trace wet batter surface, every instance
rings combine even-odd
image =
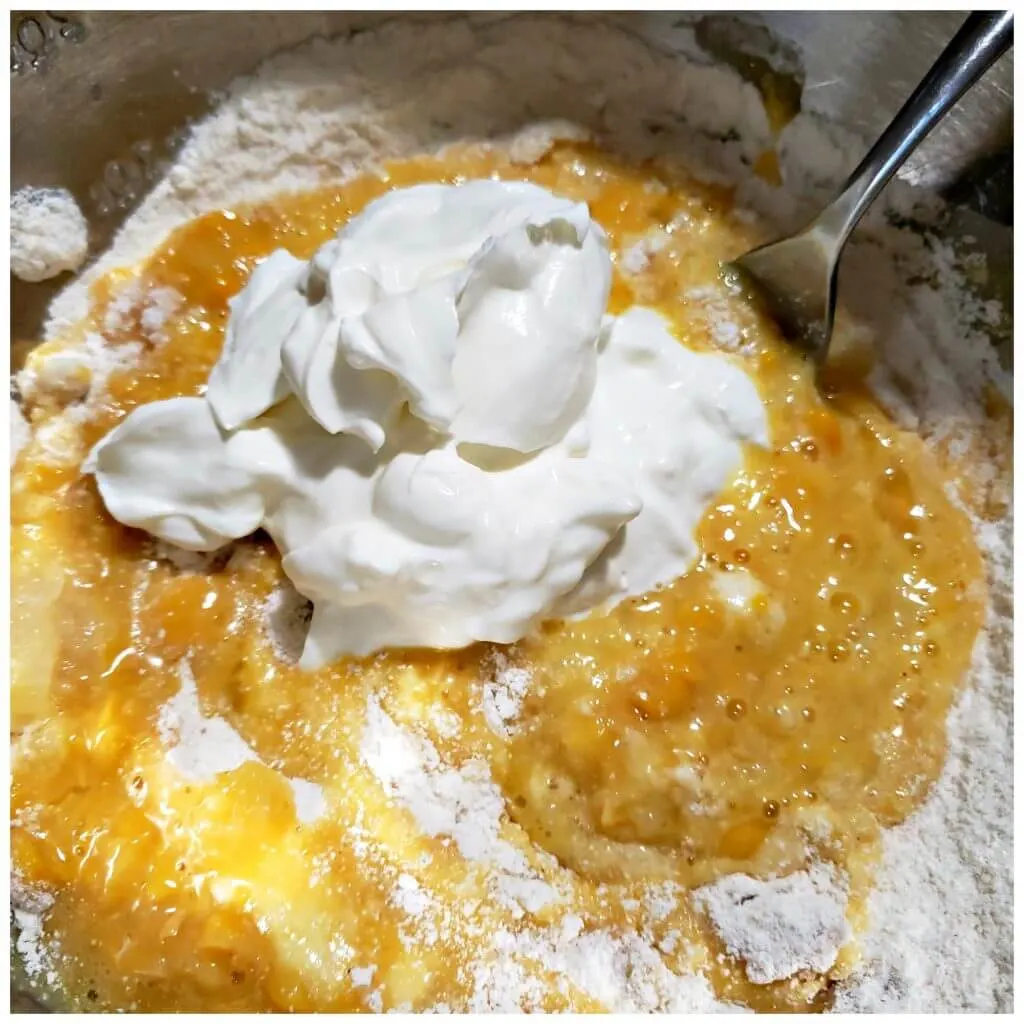
[[[699,185],[666,165],[627,166],[591,148],[558,147],[535,166],[514,166],[498,152],[468,150],[397,164],[339,187],[203,217],[179,229],[139,271],[100,283],[92,319],[115,347],[145,338],[148,297],[170,288],[181,296],[156,343],[145,342],[134,366],[113,373],[93,413],[74,415],[89,378],[72,375],[26,410],[38,432],[12,475],[14,637],[12,859],[21,883],[55,898],[46,922],[65,1006],[108,1009],[493,1009],[497,973],[510,971],[524,1008],[590,1010],[607,1004],[562,955],[589,942],[643,943],[637,960],[658,991],[674,992],[672,975],[704,974],[719,998],[763,1009],[818,1009],[857,955],[848,943],[832,968],[756,985],[692,897],[693,890],[740,871],[762,879],[822,864],[845,886],[849,922],[860,927],[880,829],[903,820],[924,798],[944,762],[946,713],[965,675],[985,606],[982,563],[965,516],[948,502],[942,472],[916,436],[899,431],[873,402],[853,368],[834,374],[823,397],[809,370],[754,308],[722,282],[719,265],[761,239],[758,227],[735,213],[728,189]],[[280,246],[305,259],[365,204],[391,187],[492,176],[531,181],[588,204],[618,253],[611,312],[639,303],[659,308],[688,347],[724,353],[753,377],[768,411],[771,448],[747,450],[743,469],[700,523],[701,562],[673,585],[577,621],[551,624],[510,650],[483,645],[459,652],[393,652],[303,674],[270,643],[264,606],[283,578],[274,546],[258,536],[196,569],[158,557],[147,537],[113,522],[79,464],[87,449],[139,403],[201,392],[222,343],[229,302],[259,260]],[[252,755],[228,772],[187,771],[167,753],[192,724],[209,739],[214,718],[238,735]],[[65,408],[73,415],[59,436],[41,429]],[[119,290],[137,272],[134,305]],[[299,805],[315,789],[316,814]]]

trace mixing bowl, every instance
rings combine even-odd
[[[63,187],[74,193],[90,225],[90,255],[101,253],[122,221],[161,174],[194,121],[214,106],[218,91],[272,53],[314,36],[358,32],[395,15],[331,13],[268,14],[252,13],[98,13],[16,12],[11,15],[11,98],[12,186]],[[961,15],[866,12],[743,15],[668,13],[608,16],[655,47],[698,62],[724,61],[758,88],[782,89],[790,101],[869,139],[886,123],[956,29]],[[944,196],[952,203],[943,230],[986,254],[989,270],[986,288],[1009,308],[1011,278],[1012,168],[1012,54],[1007,54],[900,171],[903,179]],[[12,278],[11,325],[15,361],[39,337],[47,303],[70,278],[69,274],[48,282],[29,284]],[[18,965],[14,963],[13,1009],[36,1009],[18,990]],[[1012,345],[1008,333],[992,337],[1008,362]],[[447,15],[400,15],[437,19]]]

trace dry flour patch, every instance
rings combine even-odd
[[[18,933],[14,946],[26,975],[31,979],[52,986],[59,982],[55,964],[59,950],[56,941],[47,934],[46,919],[54,904],[54,897],[46,892],[29,887],[15,877],[11,885],[11,908],[13,921]]]
[[[531,687],[533,680],[532,674],[526,669],[512,665],[505,656],[498,654],[493,660],[493,677],[483,682],[481,698],[481,709],[488,727],[499,737],[507,738],[513,733],[522,708],[523,701]]]
[[[33,401],[43,397],[56,397],[71,407],[64,413],[75,422],[82,422],[91,416],[97,403],[105,396],[108,381],[113,373],[129,369],[136,365],[143,346],[135,341],[111,346],[103,335],[90,331],[80,344],[63,348],[28,366],[17,374],[15,381],[19,393],[23,400]]]
[[[1012,720],[1012,601],[1013,517],[1009,514],[997,522],[975,520],[975,533],[988,560],[991,587],[989,622],[977,646],[969,686],[949,716],[949,759],[928,801],[905,822],[883,834],[881,867],[868,902],[871,926],[861,941],[863,961],[855,976],[838,992],[837,1012],[1007,1012],[1013,1006],[1013,740],[1006,723]]]
[[[167,760],[187,779],[208,781],[223,773],[232,771],[248,762],[263,763],[258,755],[224,718],[203,716],[195,681],[186,661],[179,664],[181,688],[177,694],[161,707],[157,723],[159,736],[167,749]],[[307,780],[287,778],[292,791],[296,815],[301,824],[311,824],[323,816],[327,808],[321,787]]]
[[[483,959],[474,970],[475,992],[470,1008],[472,1012],[514,1012],[540,1009],[547,988],[534,973],[524,969],[526,964],[555,976],[562,992],[570,986],[609,1011],[624,1013],[702,1013],[721,1009],[707,981],[698,975],[677,975],[668,968],[656,950],[636,934],[617,934],[606,930],[586,932],[579,918],[567,914],[560,928],[539,932],[499,932],[494,939],[492,957]]]
[[[686,302],[692,305],[707,325],[711,337],[715,345],[725,351],[741,353],[751,345],[743,325],[736,322],[733,308],[728,304],[725,285],[692,288],[683,295]]]
[[[756,984],[766,984],[788,978],[802,970],[827,971],[834,964],[840,948],[853,937],[845,915],[847,897],[845,888],[831,871],[819,864],[808,870],[777,879],[762,881],[741,874],[729,875],[695,893],[695,905],[707,913],[729,954],[744,960],[748,979]]]
[[[403,729],[388,716],[375,698],[368,699],[367,719],[361,745],[362,759],[387,792],[406,808],[426,835],[446,837],[453,841],[466,861],[483,867],[488,872],[488,883],[493,895],[511,908],[534,912],[559,899],[557,892],[538,876],[523,853],[500,835],[506,808],[503,796],[491,778],[489,767],[483,760],[469,759],[457,769],[444,763],[435,747],[426,739]]]
[[[110,300],[103,317],[103,329],[106,334],[115,334],[133,331],[136,327],[150,344],[159,345],[169,340],[166,330],[168,321],[182,310],[184,299],[173,287],[163,286],[148,288],[143,280],[136,278],[123,285]]]
[[[647,270],[654,255],[664,249],[669,241],[669,235],[663,230],[659,229],[649,233],[643,237],[624,248],[618,257],[617,263],[620,269],[628,275],[638,275]]]
[[[10,201],[10,268],[14,275],[27,282],[41,282],[65,272],[78,270],[85,261],[88,249],[88,225],[74,197],[65,189],[22,188],[13,194]]]

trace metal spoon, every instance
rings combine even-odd
[[[881,190],[914,149],[964,93],[1006,50],[1012,43],[1012,12],[971,13],[950,43],[846,183],[838,197],[799,233],[751,251],[730,264],[764,301],[788,339],[808,352],[820,365],[826,360],[834,321],[838,261],[848,236]]]

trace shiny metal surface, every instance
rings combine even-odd
[[[802,81],[802,107],[866,138],[876,138],[963,22],[964,12],[809,11],[796,13],[772,12],[761,15],[693,14],[676,16],[675,21],[704,27],[704,35],[733,36],[735,49],[767,57],[775,66],[797,68]],[[1012,142],[1012,54],[1008,54],[987,74],[902,169],[900,176],[909,182],[938,190],[949,188],[980,153],[996,151]],[[678,37],[675,45],[685,45],[685,38]],[[665,31],[659,24],[655,36]]]
[[[924,78],[852,174],[836,199],[824,208],[805,229],[789,237],[758,248],[738,258],[732,266],[759,290],[788,338],[822,364],[827,357],[835,314],[838,264],[843,249],[853,229],[894,174],[962,96],[1011,45],[1013,32],[1012,12],[987,12],[970,14]]]
[[[272,53],[313,36],[357,32],[389,18],[444,18],[448,15],[390,15],[370,13],[109,13],[15,12],[11,14],[11,185],[65,187],[76,196],[89,222],[91,254],[102,252],[120,223],[161,174],[193,121],[211,108],[217,92]],[[875,137],[895,113],[963,19],[956,13],[913,14],[880,12],[743,14],[665,12],[607,16],[629,27],[653,46],[703,61],[725,60],[755,83],[770,68],[789,81],[798,104],[867,139]],[[1012,54],[999,61],[900,171],[909,181],[949,192],[966,205],[951,218],[951,230],[977,239],[1009,296],[1010,251],[1004,226],[1012,217],[1012,176],[1007,175],[1012,128]],[[70,278],[66,275],[51,282],[30,285],[12,278],[11,325],[14,342],[37,340],[47,302]],[[31,1005],[12,961],[13,1006],[23,1011]]]

